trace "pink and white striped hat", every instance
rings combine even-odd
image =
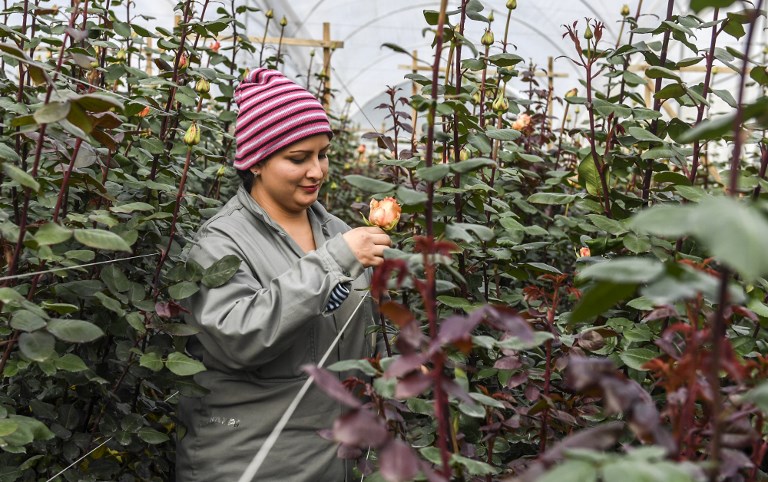
[[[264,68],[258,68],[249,73],[236,89],[234,98],[239,107],[236,123],[235,136],[237,146],[234,167],[239,170],[246,170],[279,150],[305,138],[319,134],[333,135],[330,123],[323,107],[316,97],[305,89],[286,77],[281,72]]]

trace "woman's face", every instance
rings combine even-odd
[[[304,211],[317,200],[320,189],[327,175],[329,165],[327,153],[330,143],[328,136],[324,134],[319,134],[297,142],[277,152],[264,161],[250,169],[256,176],[250,193],[257,202],[271,214],[276,214],[275,210],[287,214],[296,214]]]

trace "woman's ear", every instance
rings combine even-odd
[[[254,177],[255,178],[259,176],[260,174],[261,168],[256,166],[255,166],[250,169],[250,170]]]

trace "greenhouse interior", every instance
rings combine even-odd
[[[151,0],[4,0],[0,34],[0,482],[266,481],[471,482],[755,482],[768,480],[768,27],[765,0]]]

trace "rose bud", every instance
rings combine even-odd
[[[273,18],[274,14],[273,10],[271,9],[270,9],[265,12],[265,15],[268,20],[269,19]]]
[[[503,87],[502,89],[498,89],[498,94],[492,104],[492,107],[495,112],[502,113],[507,112],[509,107],[509,103],[505,95]]]
[[[288,22],[287,18],[284,16],[283,16],[280,21],[279,23],[281,27],[283,27],[287,26]]]
[[[188,146],[192,146],[196,145],[200,143],[201,137],[200,130],[195,121],[189,127],[183,139],[184,143],[188,145]]]
[[[137,116],[142,118],[147,116],[150,112],[150,108],[149,106],[145,106],[137,115]]]
[[[509,10],[513,10],[517,8],[517,0],[507,0],[506,5],[506,6]]]
[[[493,45],[494,41],[494,36],[493,32],[489,29],[486,29],[484,34],[482,35],[481,40],[481,44],[488,47],[489,46]]]
[[[625,4],[624,4],[621,9],[621,13],[622,17],[626,17],[630,14],[630,10],[629,5]]]
[[[216,42],[212,42],[209,46],[209,49],[215,53],[218,53],[219,49],[220,49],[221,45],[219,41],[214,41]]]
[[[210,84],[206,79],[202,78],[200,78],[197,82],[195,86],[195,91],[200,94],[204,94],[209,92],[210,90]]]
[[[566,92],[565,97],[567,98],[571,97],[576,96],[578,92],[577,88],[573,88]]]
[[[370,225],[377,226],[385,230],[390,230],[394,228],[399,221],[401,213],[401,207],[393,197],[387,197],[379,201],[372,199],[370,202],[370,211],[368,221]]]
[[[116,60],[119,62],[124,62],[126,59],[127,58],[127,54],[125,50],[123,49],[119,49],[116,55]]]
[[[589,23],[587,23],[585,33],[584,31],[583,38],[584,38],[588,40],[592,39],[594,35],[590,27]]]
[[[591,252],[589,247],[581,247],[579,251],[578,257],[580,258],[583,257],[589,257],[591,256]]]
[[[179,60],[179,65],[178,63],[179,69],[183,69],[186,68],[188,61],[186,54],[182,54]]]

